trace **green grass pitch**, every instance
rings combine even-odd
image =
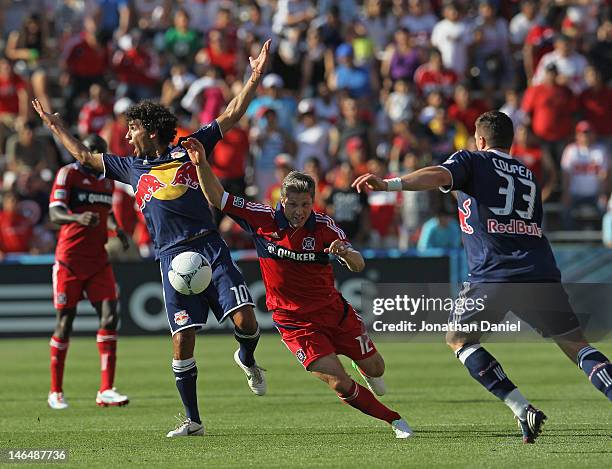
[[[94,337],[73,339],[68,354],[64,387],[70,409],[55,412],[45,406],[48,387],[48,339],[0,340],[2,386],[0,393],[0,448],[69,448],[71,466],[86,467],[269,467],[450,467],[612,467],[612,415],[609,402],[588,383],[583,373],[570,363],[552,343],[514,344],[492,344],[487,347],[501,362],[508,375],[528,397],[550,417],[536,445],[523,445],[510,410],[477,385],[443,344],[377,343],[387,362],[386,379],[389,393],[382,400],[403,415],[417,434],[410,440],[396,440],[389,427],[341,403],[326,386],[306,373],[274,334],[261,337],[257,360],[267,369],[268,395],[256,398],[248,389],[243,375],[231,358],[236,345],[232,337],[199,335],[196,353],[199,370],[199,400],[208,435],[168,440],[164,434],[176,425],[174,417],[181,409],[170,366],[170,337],[120,338],[116,385],[121,392],[128,394],[132,402],[125,408],[99,408],[94,405],[99,376],[97,351]],[[612,343],[599,344],[602,351],[612,356]]]

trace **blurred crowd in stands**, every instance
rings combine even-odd
[[[403,0],[179,0],[0,0],[0,184],[2,192],[0,254],[12,252],[52,253],[56,234],[47,217],[49,191],[58,167],[73,161],[33,114],[29,99],[36,95],[46,108],[60,113],[80,136],[97,133],[107,140],[111,154],[130,155],[124,113],[133,102],[154,98],[170,108],[179,118],[179,137],[214,119],[239,90],[248,72],[248,56],[257,54],[266,38],[273,38],[271,66],[243,120],[220,141],[210,159],[228,191],[274,205],[279,201],[279,182],[292,169],[304,170],[317,180],[316,209],[331,214],[357,246],[377,248],[455,247],[461,244],[453,198],[431,193],[357,193],[349,186],[356,176],[368,171],[385,177],[404,174],[444,160],[457,149],[474,149],[474,119],[485,110],[500,109],[515,122],[516,136],[512,154],[526,164],[540,182],[546,209],[545,230],[602,230],[604,242],[612,247],[612,220],[610,198],[609,158],[612,140],[612,19],[610,0],[487,0],[481,1]],[[134,205],[130,188],[117,183],[114,199],[114,214],[145,256],[148,252],[149,235]],[[248,248],[251,244],[229,218],[216,217],[231,247]]]

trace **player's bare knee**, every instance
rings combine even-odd
[[[113,330],[117,329],[118,321],[119,317],[117,311],[111,311],[106,314],[102,315],[100,322],[100,329]]]
[[[248,334],[252,334],[256,332],[258,325],[252,305],[247,305],[240,308],[233,314],[232,319],[235,326],[243,332]]]
[[[70,335],[72,331],[72,326],[75,312],[71,311],[59,311],[56,323],[56,327],[54,333],[55,336],[61,339],[67,339]]]
[[[367,359],[366,363],[358,363],[363,372],[367,375],[371,377],[380,377],[384,375],[385,369],[385,363],[383,357],[378,353]]]
[[[194,354],[195,342],[195,328],[189,328],[176,333],[172,336],[173,342],[173,359],[183,360],[192,358]]]
[[[455,331],[448,331],[446,334],[445,339],[448,346],[454,351],[462,347],[466,343],[466,339],[465,335],[459,332]]]
[[[367,374],[372,377],[382,377],[385,371],[385,365],[384,361],[381,356],[380,360],[376,360],[373,365],[372,368]]]

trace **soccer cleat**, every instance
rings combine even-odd
[[[259,396],[265,395],[267,388],[264,372],[265,370],[257,365],[256,363],[250,367],[245,366],[241,361],[239,355],[239,349],[234,352],[234,360],[239,367],[244,371],[247,377],[247,381],[250,388],[253,393]]]
[[[167,433],[166,437],[171,438],[175,437],[190,436],[202,436],[205,434],[205,430],[204,425],[193,421],[187,417],[184,421],[180,420],[180,417],[177,417],[180,423],[176,427],[175,429]]]
[[[128,404],[129,400],[127,396],[119,394],[116,390],[116,388],[112,388],[101,392],[99,391],[97,392],[96,403],[99,406],[107,407],[110,406],[123,406]]]
[[[60,410],[67,409],[68,405],[64,398],[63,392],[50,392],[48,396],[48,406],[52,409],[56,410]]]
[[[391,425],[395,433],[397,439],[406,439],[412,437],[414,433],[407,423],[404,419],[399,419],[392,422]]]
[[[378,396],[383,396],[386,392],[386,388],[385,383],[383,377],[371,377],[366,375],[353,360],[352,362],[352,366],[362,377],[370,390],[371,391]]]
[[[524,443],[534,443],[536,439],[542,431],[542,426],[547,418],[543,412],[530,405],[527,408],[526,420],[517,419],[519,429],[521,429]]]

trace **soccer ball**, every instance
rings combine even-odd
[[[186,295],[195,295],[204,291],[208,286],[211,280],[212,274],[212,269],[207,259],[199,253],[195,252],[182,252],[172,259],[170,269],[168,272],[168,279],[173,288],[180,293]]]

